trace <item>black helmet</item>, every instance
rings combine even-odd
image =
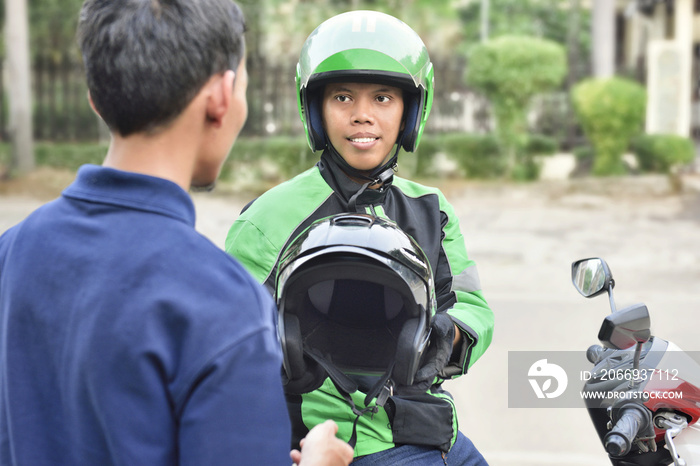
[[[412,384],[422,354],[428,343],[430,331],[429,323],[436,309],[432,274],[428,259],[415,241],[391,221],[362,214],[340,214],[317,221],[298,236],[287,248],[281,257],[276,284],[276,299],[279,311],[279,335],[284,355],[284,370],[288,379],[285,389],[290,393],[304,393],[317,389],[327,375],[349,394],[358,387],[343,387],[343,381],[365,376],[402,385]],[[382,384],[373,387],[374,397]]]

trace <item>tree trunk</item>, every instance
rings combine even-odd
[[[487,41],[489,37],[489,10],[490,6],[489,4],[489,0],[481,0],[480,31],[480,36],[481,42]]]
[[[8,75],[9,121],[9,131],[12,144],[12,173],[25,173],[35,169],[35,162],[33,148],[32,112],[31,97],[31,82],[29,52],[28,21],[27,5],[26,0],[5,0],[5,9],[6,47]]]
[[[566,86],[568,102],[566,120],[566,147],[570,149],[576,145],[576,136],[575,132],[576,126],[576,120],[572,98],[572,89],[579,80],[581,75],[581,58],[579,48],[580,26],[581,0],[569,0],[570,11],[567,36],[568,70]]]
[[[592,29],[593,51],[593,76],[596,78],[608,78],[613,76],[615,72],[615,0],[594,0],[593,7]]]

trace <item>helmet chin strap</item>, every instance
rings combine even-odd
[[[392,177],[397,165],[398,153],[400,149],[403,136],[403,132],[399,138],[395,152],[387,162],[377,167],[368,174],[354,168],[341,156],[330,142],[327,145],[332,158],[338,163],[346,174],[351,177],[361,179],[366,181],[352,197],[348,200],[348,209],[355,212],[356,206],[357,198],[370,186],[386,182]]]

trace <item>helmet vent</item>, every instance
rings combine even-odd
[[[332,223],[336,225],[343,226],[358,226],[362,227],[371,225],[373,222],[373,218],[365,215],[362,216],[358,215],[345,215],[345,216],[334,218],[332,219]]]

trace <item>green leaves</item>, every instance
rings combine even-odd
[[[567,67],[564,49],[558,44],[548,40],[524,36],[502,36],[474,47],[469,57],[469,66],[467,74],[467,83],[488,96],[491,100],[500,101],[507,105],[524,106],[536,94],[550,90],[558,86],[566,75]]]
[[[569,43],[570,23],[573,15],[577,15],[579,26],[573,39],[584,56],[588,56],[590,52],[590,9],[572,8],[572,2],[568,0],[489,0],[489,36],[493,38],[505,35],[523,35],[548,39],[561,44]],[[464,27],[464,38],[469,43],[477,43],[480,37],[481,15],[481,1],[472,0],[459,10]]]
[[[693,142],[690,138],[669,134],[658,134],[652,135],[646,134],[642,134],[633,139],[631,146],[633,152],[636,154],[640,169],[644,171],[653,172],[669,173],[674,166],[691,162],[695,159],[695,150]]]
[[[518,159],[523,157],[523,149],[527,128],[526,113],[531,99],[536,95],[557,88],[567,74],[567,63],[564,48],[558,44],[549,40],[525,36],[502,36],[473,47],[470,52],[466,80],[467,84],[484,94],[492,103],[498,126],[497,131],[508,155],[508,171],[512,172],[518,164],[527,161]]]
[[[66,53],[78,53],[77,43],[75,39],[75,32],[82,3],[82,0],[29,0],[28,4],[30,31],[30,44],[33,54],[42,53],[46,56],[55,57],[57,61]]]
[[[622,78],[615,77],[606,79],[588,79],[575,86],[572,92],[573,104],[585,134],[595,149],[593,173],[599,175],[613,175],[625,173],[622,157],[632,138],[642,130],[646,108],[646,90],[639,83]]]

